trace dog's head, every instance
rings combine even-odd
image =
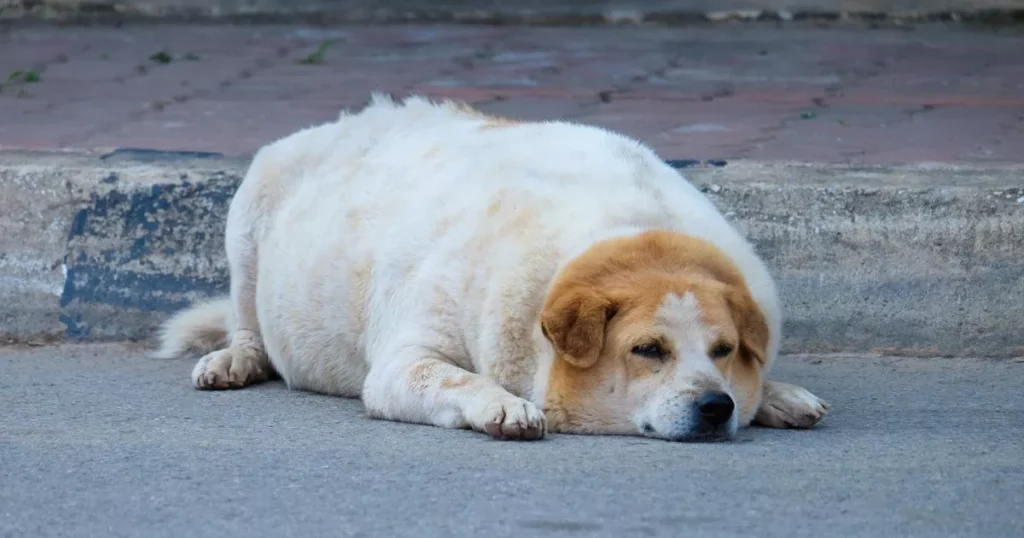
[[[739,425],[750,421],[761,398],[762,373],[768,363],[769,326],[736,268],[715,246],[687,236],[666,232],[652,232],[600,243],[573,261],[561,272],[546,299],[541,316],[542,331],[556,352],[550,375],[545,410],[551,430],[570,433],[635,434],[674,440],[721,439],[733,437]]]

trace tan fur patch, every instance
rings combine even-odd
[[[759,364],[753,361],[735,358],[723,364],[725,377],[730,380],[738,401],[741,402],[740,416],[744,419],[752,418],[756,412],[762,396],[762,388],[764,380],[761,374],[761,369]]]
[[[451,390],[469,386],[474,380],[474,375],[467,373],[452,376],[445,374],[452,369],[449,364],[433,360],[423,360],[414,365],[407,375],[408,385],[411,391],[418,394],[423,394],[433,383],[437,383],[441,390]]]
[[[353,233],[358,232],[361,226],[363,219],[362,213],[357,209],[350,209],[347,213],[347,221],[349,228]]]
[[[499,193],[494,196],[487,208],[486,213],[488,217],[493,217],[498,214],[502,207],[504,197],[504,193],[499,191]]]
[[[486,121],[486,123],[480,127],[480,130],[485,130],[510,127],[522,124],[523,121],[505,117],[492,115],[484,113],[463,102],[449,102],[445,104],[450,109],[463,115]]]
[[[488,119],[489,116],[477,110],[467,103],[462,101],[449,101],[445,103],[449,109],[461,114],[481,119]]]
[[[433,361],[420,361],[413,366],[407,375],[408,387],[413,393],[422,394],[428,389],[436,374],[437,363]]]
[[[518,208],[513,206],[511,210],[515,212],[511,218],[506,219],[498,231],[498,236],[502,238],[511,237],[521,238],[521,243],[532,244],[537,244],[533,240],[540,229],[537,223],[537,211],[531,207]]]
[[[471,383],[473,379],[470,375],[462,375],[444,379],[439,386],[443,389],[455,389],[464,387]]]
[[[354,335],[364,334],[366,328],[369,297],[373,266],[372,261],[368,260],[362,263],[353,266],[350,275],[349,293],[347,302],[348,318],[355,321],[352,331]]]
[[[498,117],[489,117],[486,123],[480,127],[480,130],[489,130],[513,127],[524,124],[525,122],[508,118]]]

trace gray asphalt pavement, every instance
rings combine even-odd
[[[735,443],[681,444],[646,439],[554,435],[538,443],[497,442],[473,433],[365,419],[359,402],[288,391],[279,383],[230,392],[197,392],[187,381],[192,362],[148,360],[140,350],[114,344],[0,349],[0,537],[403,536],[635,536],[1024,537],[1024,362],[959,359],[900,359],[845,356],[784,358],[775,377],[803,384],[832,403],[832,414],[815,431],[746,430]]]

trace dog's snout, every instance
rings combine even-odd
[[[698,398],[696,403],[701,417],[708,423],[716,426],[728,422],[731,417],[735,407],[734,401],[727,393],[719,391],[707,391]]]

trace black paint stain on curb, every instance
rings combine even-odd
[[[148,163],[158,162],[160,163],[189,160],[222,158],[224,154],[212,152],[186,151],[169,151],[138,148],[120,148],[99,157],[101,161],[116,162],[128,161]]]
[[[211,261],[222,257],[223,243],[222,233],[229,203],[241,178],[217,172],[196,183],[183,176],[173,182],[148,185],[124,184],[113,175],[112,189],[105,193],[91,193],[89,200],[74,214],[64,261],[66,269],[65,285],[60,300],[60,317],[69,339],[77,339],[110,336],[124,337],[112,312],[169,313],[186,306],[199,297],[226,293],[228,289],[227,267],[211,267]]]
[[[719,168],[727,166],[727,161],[720,159],[710,159],[706,160],[692,159],[672,159],[664,161],[670,166],[676,169],[711,167]]]

